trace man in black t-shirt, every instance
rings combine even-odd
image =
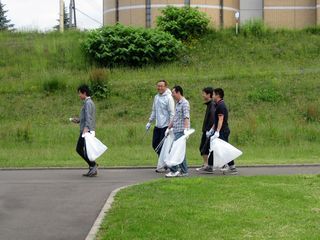
[[[230,130],[228,124],[228,110],[226,105],[223,99],[224,97],[224,93],[223,89],[219,88],[215,88],[214,91],[213,98],[215,102],[215,108],[216,108],[214,116],[214,124],[212,128],[209,132],[211,133],[212,137],[213,138],[219,138],[227,142],[228,142],[230,133]],[[235,165],[234,161],[231,161],[225,166],[221,169],[224,173],[234,174],[238,173],[236,168]],[[205,172],[208,172],[213,171],[212,166],[213,168],[213,154],[210,154],[210,156],[208,160],[208,167]]]
[[[208,164],[208,158],[210,146],[210,135],[207,133],[211,128],[213,126],[214,120],[215,104],[212,98],[214,89],[211,87],[207,87],[202,90],[202,97],[206,106],[206,110],[203,123],[202,132],[202,136],[199,151],[200,149],[200,153],[203,158],[203,163],[202,167],[195,169],[198,171],[202,171],[207,168]]]

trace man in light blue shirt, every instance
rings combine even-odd
[[[153,137],[152,144],[153,148],[159,156],[161,151],[161,147],[158,147],[161,142],[165,136],[165,131],[167,130],[169,123],[173,120],[174,112],[174,101],[172,97],[171,92],[168,88],[168,84],[166,80],[161,80],[157,82],[157,88],[158,94],[154,98],[151,115],[147,124],[146,125],[146,132],[150,129],[152,122],[156,121],[155,126],[153,132]],[[162,172],[162,169],[156,169],[156,172]]]

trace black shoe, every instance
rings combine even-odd
[[[89,175],[87,176],[90,177],[95,177],[99,174],[97,173],[99,172],[95,171],[93,172]]]
[[[214,172],[212,167],[208,166],[206,166],[206,167],[200,170],[200,172],[207,173],[213,173]]]
[[[95,167],[94,165],[88,173],[88,177],[92,177],[97,176],[97,165],[95,165]]]
[[[92,169],[92,167],[89,167],[89,169],[87,173],[83,174],[82,175],[82,176],[87,177],[88,177]]]

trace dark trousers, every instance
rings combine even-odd
[[[220,132],[220,134],[219,138],[227,142],[228,142],[229,137],[230,133],[230,131],[226,131],[228,132]],[[213,153],[211,153],[208,160],[208,164],[209,166],[213,166]],[[232,161],[228,163],[229,166],[233,166],[235,164],[234,161]]]
[[[155,127],[153,131],[153,136],[152,145],[154,150],[155,150],[159,157],[161,151],[162,147],[161,147],[156,151],[156,149],[159,145],[162,140],[163,140],[165,136],[165,132],[167,128],[168,127],[163,128],[159,128]]]
[[[85,144],[85,140],[82,136],[82,134],[80,134],[77,144],[76,149],[77,153],[86,161],[89,166],[90,167],[94,167],[96,165],[95,161],[90,161],[87,156]]]

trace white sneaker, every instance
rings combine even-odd
[[[178,171],[174,172],[170,172],[164,176],[167,178],[171,178],[178,177],[180,174],[180,172]]]
[[[225,165],[220,169],[222,172],[227,171],[229,171],[230,168],[227,164]]]

